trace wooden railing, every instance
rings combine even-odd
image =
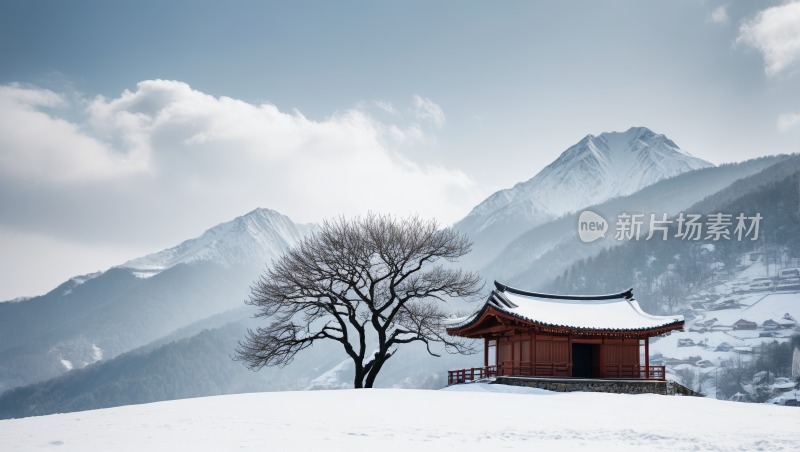
[[[472,381],[493,376],[497,376],[498,371],[496,366],[488,366],[482,367],[448,371],[448,385],[459,383],[463,383],[467,381]]]
[[[569,376],[569,363],[542,363],[520,362],[502,362],[498,368],[498,375],[503,376],[542,376],[565,377]]]
[[[568,377],[570,364],[568,363],[535,363],[535,372],[534,376],[557,377]]]
[[[521,376],[554,377],[562,378],[569,377],[569,363],[541,363],[519,362],[501,362],[501,365],[448,371],[448,384],[455,384],[495,376]],[[593,375],[606,375],[598,378],[615,379],[639,379],[665,381],[665,366],[646,366],[613,364],[593,365]]]

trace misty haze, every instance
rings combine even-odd
[[[224,450],[246,448],[285,450],[489,450],[507,447],[602,450],[800,450],[800,123],[800,1],[732,2],[422,3],[363,3],[21,2],[0,5],[0,308],[0,450]]]

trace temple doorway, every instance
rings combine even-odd
[[[592,378],[592,345],[590,344],[572,343],[572,377],[588,378]]]

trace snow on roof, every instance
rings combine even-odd
[[[681,324],[684,320],[683,315],[659,316],[649,315],[642,311],[632,294],[631,290],[617,294],[586,296],[568,296],[532,293],[511,288],[496,282],[497,288],[488,299],[484,307],[490,306],[495,309],[526,321],[540,325],[586,330],[611,331],[626,331],[647,330]],[[478,318],[483,309],[465,318],[453,320],[450,329],[460,329],[467,326]]]
[[[732,325],[738,320],[744,318],[750,321],[761,323],[769,319],[775,319],[777,316],[786,319],[785,313],[795,317],[800,316],[800,293],[763,293],[761,294],[753,294],[742,300],[741,303],[750,306],[746,308],[733,310],[715,311],[714,314],[719,320],[718,324],[727,325]]]

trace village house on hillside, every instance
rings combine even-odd
[[[771,319],[768,319],[762,323],[762,327],[766,330],[773,329],[777,329],[781,326],[778,323]]]
[[[758,327],[757,326],[756,322],[752,322],[744,319],[741,319],[734,323],[733,329],[736,330],[754,330]]]

